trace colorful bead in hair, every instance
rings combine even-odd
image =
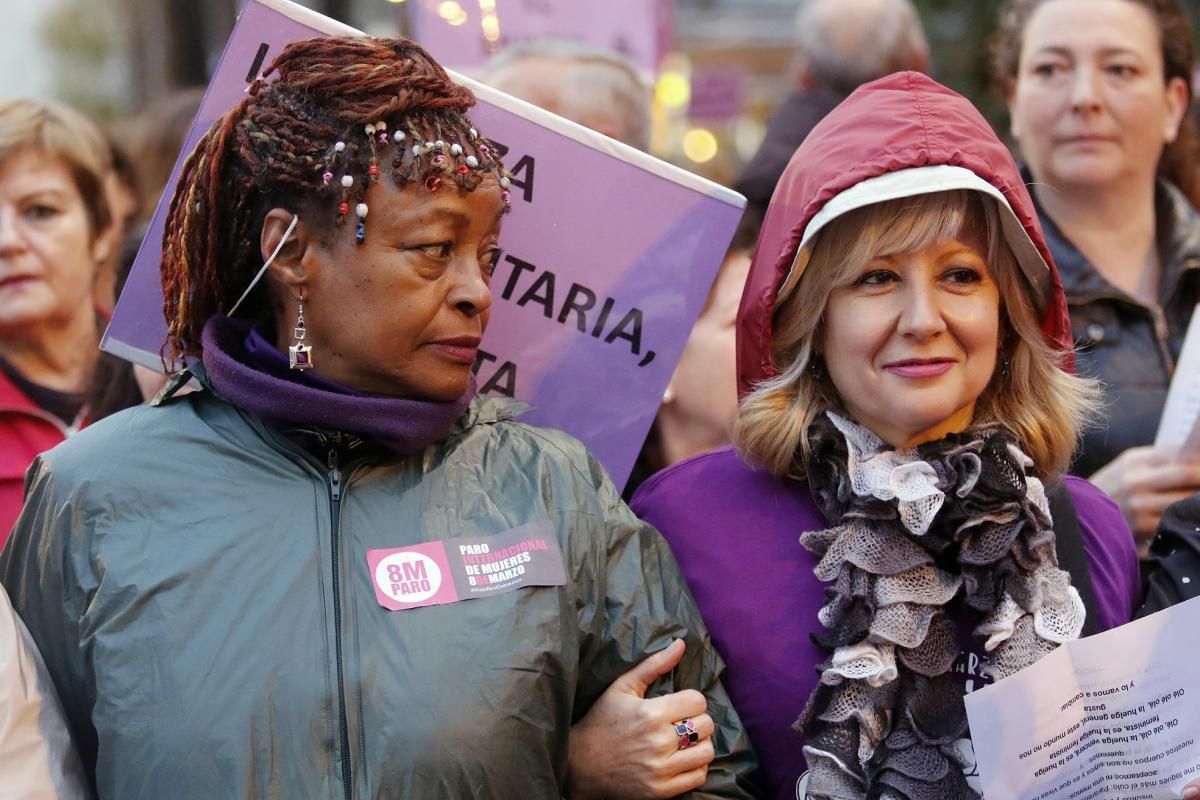
[[[243,100],[214,123],[183,166],[165,226],[162,265],[164,308],[169,334],[164,357],[199,355],[204,324],[215,314],[227,313],[262,266],[261,241],[263,215],[273,207],[298,205],[329,209],[328,229],[358,210],[373,182],[388,174],[399,189],[412,184],[422,189],[427,178],[438,178],[442,192],[452,183],[461,191],[473,191],[490,174],[503,177],[501,161],[478,145],[496,149],[476,132],[466,112],[476,102],[470,90],[453,81],[441,66],[418,45],[408,40],[356,36],[311,39],[288,44],[250,87]],[[267,291],[261,289],[247,298],[244,312],[258,321],[270,322],[274,307]],[[375,126],[370,145],[362,141],[367,124]],[[426,142],[442,146],[426,153]],[[312,227],[323,228],[322,220],[312,219]]]
[[[376,146],[376,141],[375,137],[377,129],[375,124],[366,124],[365,131],[370,153],[370,164],[368,168],[368,176],[365,183],[368,186],[374,182],[378,173]]]
[[[348,174],[343,174],[340,179],[340,183],[342,187],[341,201],[339,205],[339,213],[336,221],[338,225],[342,224],[346,215],[349,210],[350,190],[354,183],[354,179],[352,175]]]
[[[465,131],[474,153],[458,142],[447,143],[440,126],[418,119],[416,130],[405,131],[398,123],[389,135],[387,121],[378,120],[361,127],[367,138],[369,162],[362,180],[358,180],[348,171],[341,176],[342,200],[338,207],[338,225],[352,208],[365,211],[366,204],[351,205],[353,195],[363,198],[369,186],[379,180],[380,170],[377,146],[400,145],[410,140],[415,142],[410,148],[398,147],[391,163],[393,175],[401,186],[418,180],[429,193],[437,192],[450,180],[464,190],[472,190],[487,172],[495,172],[502,190],[501,196],[506,211],[511,210],[510,180],[491,145],[472,128]],[[359,213],[356,228],[356,242],[361,245],[365,239],[365,213]],[[344,142],[338,141],[331,158],[336,160],[338,153],[348,152]],[[347,168],[352,164],[352,157],[346,156]]]
[[[368,212],[368,205],[364,202],[359,202],[356,207],[356,214],[359,220],[356,227],[356,244],[361,245],[365,240],[365,222]]]

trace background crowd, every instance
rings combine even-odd
[[[772,82],[750,82],[762,66],[726,65],[740,80],[702,82],[704,60],[665,54],[657,76],[610,48],[557,35],[498,46],[487,62],[468,70],[475,78],[642,150],[723,181],[747,197],[748,205],[667,391],[628,486],[578,485],[569,468],[546,455],[555,504],[563,493],[611,523],[608,535],[636,551],[639,562],[660,558],[618,495],[665,535],[696,598],[673,610],[692,622],[681,629],[655,614],[654,592],[636,581],[637,569],[619,558],[572,567],[577,575],[611,569],[615,586],[639,596],[651,591],[646,608],[627,610],[656,624],[628,641],[597,623],[595,664],[553,664],[590,701],[672,636],[688,642],[682,670],[702,689],[709,713],[703,738],[715,737],[707,790],[733,797],[748,785],[745,734],[759,752],[772,793],[784,797],[800,762],[774,731],[791,724],[798,712],[789,706],[779,720],[779,697],[832,705],[809,681],[772,685],[787,663],[818,662],[846,646],[831,641],[825,651],[779,651],[779,670],[749,660],[778,631],[744,627],[737,611],[750,596],[731,597],[704,571],[719,547],[693,534],[723,518],[722,530],[774,524],[746,508],[705,503],[738,495],[774,503],[772,491],[739,471],[745,461],[781,480],[805,480],[819,496],[827,478],[813,472],[840,436],[899,447],[970,406],[975,420],[1024,425],[1012,446],[1030,455],[1020,472],[1048,478],[1071,475],[1048,507],[1031,499],[1022,512],[1035,533],[1054,515],[1078,516],[1083,579],[1051,548],[1048,561],[1071,573],[1057,601],[1064,609],[1077,599],[1100,624],[1087,634],[1128,621],[1145,598],[1146,613],[1193,595],[1192,567],[1200,564],[1200,454],[1155,445],[1156,432],[1200,291],[1200,131],[1196,129],[1194,28],[1191,5],[1177,0],[1011,0],[1003,4],[912,3],[909,0],[807,0],[762,6],[787,14],[787,45],[774,41],[782,58]],[[114,118],[113,107],[95,106],[96,116],[49,98],[0,100],[0,545],[22,513],[27,470],[39,455],[105,418],[148,401],[163,386],[164,377],[100,353],[96,347],[202,96],[202,88],[177,86],[206,76],[176,63],[152,103]],[[886,223],[854,215],[823,222],[846,237],[869,239],[877,227],[912,225],[905,249],[923,253],[939,241],[920,233],[925,216],[955,220],[937,229],[944,238],[968,241],[998,284],[990,310],[1002,328],[999,342],[989,342],[996,360],[964,402],[929,422],[894,433],[838,369],[843,340],[787,322],[789,315],[835,326],[841,280],[828,264],[854,259],[835,247],[833,233],[814,240],[794,211],[820,194],[822,203],[855,185],[836,184],[889,147],[908,148],[903,107],[874,121],[861,87],[895,73],[909,73],[904,84],[883,87],[944,105],[941,119],[972,120],[945,137],[961,137],[965,154],[946,158],[944,166],[971,168],[986,186],[952,185],[953,207],[894,210]],[[320,273],[304,260],[304,225],[293,241],[287,208],[295,191],[286,175],[260,190],[280,207],[179,205],[167,230],[179,248],[163,269],[168,287],[214,285],[208,307],[188,288],[186,302],[169,298],[175,353],[204,358],[198,381],[271,421],[301,424],[280,409],[254,406],[231,377],[240,358],[266,372],[282,368],[263,353],[282,343],[304,311],[319,330],[324,312]],[[25,539],[5,553],[0,579],[37,638],[72,634],[40,610],[34,573],[54,587],[69,578],[49,567],[40,547],[66,546],[76,534],[31,509],[21,518]],[[248,146],[230,157],[230,173],[209,176],[193,168],[194,191],[240,198],[270,171],[276,151],[256,153]],[[245,330],[208,325],[270,251],[280,256],[270,295],[251,296],[256,327]],[[370,355],[354,349],[384,334],[347,329],[343,372],[326,374],[337,385],[304,384],[303,391],[387,393],[365,370]],[[67,718],[79,735],[78,707],[98,702],[94,665],[51,647],[45,657],[56,682],[66,669],[73,682],[64,692]],[[415,128],[466,139],[465,103],[448,84],[438,85],[454,108],[397,105],[387,112]],[[702,109],[712,86],[773,87],[769,111],[757,123],[740,108],[721,116]],[[454,381],[429,387],[397,371],[404,399],[421,398],[421,414],[465,413],[470,396]],[[805,718],[813,777],[831,795],[841,779],[815,766],[822,758],[838,761],[837,734],[817,712]],[[366,13],[373,34],[412,32],[405,4],[369,13],[350,2],[322,9],[362,25]],[[100,727],[82,744],[86,766],[118,794],[141,779],[120,774],[96,742],[114,718],[91,718]],[[788,506],[781,537],[828,525],[832,529],[845,507]],[[452,306],[481,334],[490,301],[468,278],[452,288]],[[999,218],[964,195],[998,190],[1026,232],[1016,237],[1007,227],[998,252]],[[472,195],[463,215],[472,219],[498,215],[488,176],[464,186]],[[972,62],[957,48],[944,46],[947,27],[959,26],[965,39],[987,18],[985,47]],[[721,655],[741,678],[730,680],[727,698],[715,678],[722,670],[701,651],[705,618]],[[729,5],[681,3],[674,8],[676,24],[737,14]],[[1018,403],[990,382],[1038,391],[1051,384],[1046,407],[1017,414]],[[322,100],[334,124],[343,124],[353,87],[338,88]],[[819,587],[796,607],[776,605],[779,614],[815,622]],[[777,557],[764,550],[761,559],[811,573],[810,552]],[[40,503],[84,502],[56,490],[47,471],[39,484]],[[846,162],[847,152],[827,144],[845,130],[868,132]],[[126,735],[123,747],[147,747],[160,733],[152,724]],[[195,33],[200,38],[218,36],[221,11],[209,9]],[[262,93],[265,117],[253,117],[255,97],[244,112],[257,125],[288,98]],[[927,177],[885,200],[937,193]],[[571,763],[573,776],[588,772],[606,741]],[[548,701],[548,719],[570,719],[587,729],[568,705]],[[686,79],[697,115],[672,94],[673,79]],[[898,155],[879,173],[902,173],[923,165]],[[828,273],[825,295],[811,288],[817,276],[797,285],[806,262],[816,276]],[[698,130],[712,138],[707,155],[683,143]],[[491,227],[472,228],[472,246],[493,246]],[[78,765],[63,756],[61,790],[77,778]],[[825,410],[847,410],[862,430],[836,417],[822,429]],[[547,741],[546,762],[566,758],[565,742]],[[971,243],[966,229],[986,227],[993,235],[985,246]],[[397,176],[399,191],[425,167],[415,162]],[[469,414],[506,421],[508,412],[478,406]],[[271,145],[293,153],[319,135]],[[145,448],[169,436],[139,428]],[[999,613],[999,599],[980,599],[979,613]],[[211,352],[232,353],[233,363],[208,363]],[[583,606],[607,602],[603,593],[574,600]],[[834,538],[805,544],[821,556]],[[1045,642],[1026,643],[1016,666]],[[747,286],[771,299],[759,309]],[[450,427],[429,422],[440,443]],[[983,153],[987,169],[972,166],[971,154]],[[920,75],[964,92],[965,100]],[[1059,366],[1072,366],[1076,378],[1061,377]],[[109,557],[133,559],[133,551],[109,552]],[[680,579],[671,563],[662,580]]]

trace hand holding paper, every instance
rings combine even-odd
[[[1147,549],[1156,532],[1160,520],[1167,507],[1200,491],[1200,453],[1181,453],[1171,447],[1130,447],[1089,479],[1114,500],[1121,509],[1137,541],[1140,555],[1144,557]]]
[[[1192,668],[1200,654],[1196,637],[1182,634],[1200,625],[1200,602],[1193,600],[1105,633],[1066,644],[1030,668],[967,696],[966,704],[985,797],[995,800],[1095,800],[1102,797],[1124,800],[1154,800],[1180,797],[1183,787],[1200,776],[1200,739],[1195,722],[1200,711],[1200,675]]]

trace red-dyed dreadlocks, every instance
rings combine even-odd
[[[389,160],[393,179],[400,188],[415,179],[448,181],[467,191],[475,189],[487,171],[503,176],[503,168],[493,146],[475,132],[465,111],[475,103],[473,92],[452,82],[444,69],[416,44],[405,39],[325,38],[296,42],[285,48],[263,75],[277,79],[254,81],[245,100],[214,123],[185,163],[173,197],[164,233],[161,268],[168,339],[163,345],[169,359],[200,354],[202,326],[215,314],[227,312],[261,266],[260,235],[264,217],[271,208],[281,207],[306,216],[306,224],[341,223],[381,170],[376,159]],[[268,322],[272,316],[270,293],[260,287],[248,299],[238,316]],[[350,176],[351,187],[343,187],[342,176]]]

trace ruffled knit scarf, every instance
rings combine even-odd
[[[1084,619],[1084,606],[1067,573],[1058,568],[1052,525],[1042,482],[1026,473],[1033,464],[1007,432],[997,428],[974,429],[908,450],[891,450],[868,430],[830,412],[811,427],[812,458],[807,471],[813,495],[831,527],[802,534],[801,543],[820,558],[814,574],[828,585],[819,620],[828,631],[814,638],[830,655],[818,668],[821,678],[797,724],[807,736],[804,751],[810,771],[808,797],[817,800],[954,800],[979,797],[967,784],[956,742],[969,736],[962,689],[949,672],[960,651],[958,626],[946,610],[953,603],[959,620],[976,618],[975,635],[984,639],[992,677],[997,680],[1028,666],[1064,642],[1078,638]]]

